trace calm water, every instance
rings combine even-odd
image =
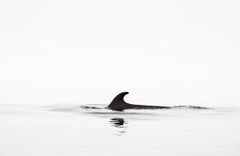
[[[0,156],[64,156],[95,155],[140,155],[144,156],[147,155],[188,156],[211,156],[215,155],[222,156],[240,156],[240,111],[239,107],[231,107],[217,108],[206,110],[181,109],[165,110],[134,110],[121,113],[103,109],[96,110],[92,109],[83,109],[78,105],[58,105],[42,107],[38,106],[16,105],[0,105]],[[101,104],[97,106],[103,107]]]

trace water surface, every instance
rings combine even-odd
[[[185,109],[159,110],[134,110],[122,112],[116,112],[104,109],[84,109],[77,105],[55,105],[43,107],[42,106],[14,105],[0,105],[0,155],[5,156],[17,156],[21,155],[28,156],[56,156],[103,155],[144,155],[190,156],[210,156],[214,155],[223,156],[240,156],[240,112],[238,107],[224,107],[205,110]],[[98,105],[98,107],[104,108],[104,105]]]

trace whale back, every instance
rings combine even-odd
[[[109,105],[108,107],[109,109],[119,111],[124,111],[122,110],[126,109],[127,105],[128,105],[124,100],[125,95],[130,94],[127,92],[123,92],[119,94],[112,100],[112,101]]]
[[[165,109],[178,108],[182,108],[199,109],[208,109],[207,107],[193,106],[163,106],[146,105],[130,104],[124,101],[124,97],[129,93],[127,92],[123,92],[119,94],[112,100],[112,101],[108,106],[107,108],[113,110],[118,111],[122,111],[126,109]]]

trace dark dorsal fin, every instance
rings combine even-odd
[[[121,111],[125,109],[125,105],[127,104],[124,100],[125,95],[130,94],[127,92],[123,92],[119,94],[112,100],[112,101],[108,107],[109,109]]]

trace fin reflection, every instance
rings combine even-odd
[[[127,120],[126,122],[124,118],[111,118],[110,121],[110,125],[114,126],[114,127],[118,128],[118,134],[116,135],[121,135],[125,133],[126,133],[127,129]]]

